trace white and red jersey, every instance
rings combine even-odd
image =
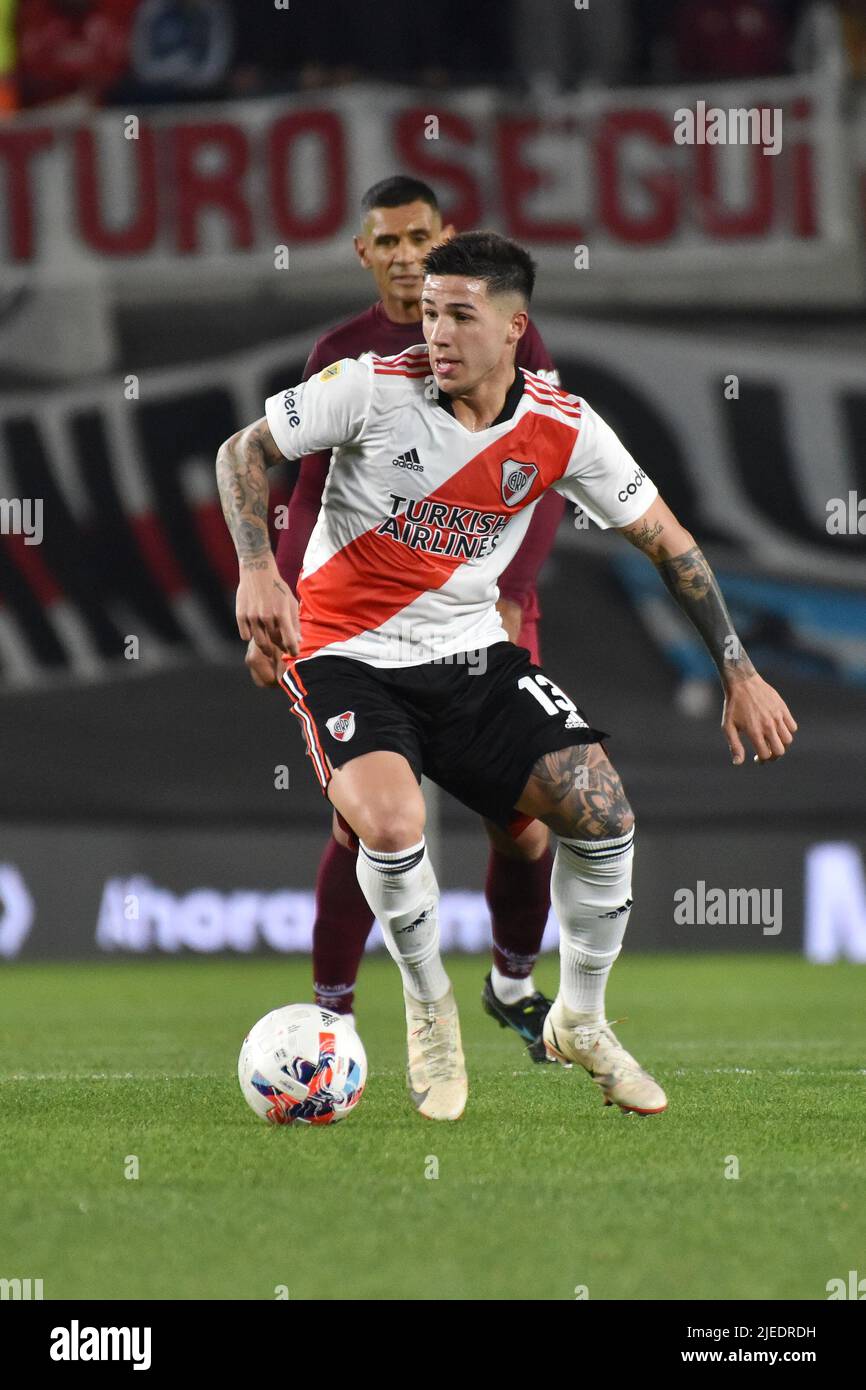
[[[318,655],[341,655],[386,668],[442,659],[507,639],[496,609],[498,578],[519,548],[537,501],[551,486],[579,506],[602,528],[628,526],[650,506],[658,491],[606,423],[586,403],[525,370],[518,370],[501,415],[488,429],[472,432],[461,425],[432,377],[426,344],[390,358],[369,354],[335,363],[314,377],[267,399],[265,416],[276,445],[288,459],[333,447],[333,454],[318,520],[306,550],[299,585],[302,659]]]

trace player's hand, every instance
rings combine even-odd
[[[283,663],[279,654],[274,658],[264,654],[252,638],[248,645],[245,660],[245,664],[256,687],[274,687],[279,684],[282,675]]]
[[[760,763],[770,762],[782,757],[792,742],[798,726],[779,693],[758,675],[754,675],[729,682],[726,686],[722,728],[728,743],[734,765],[741,765],[745,760],[746,755],[741,736],[746,734],[755,751],[754,760]]]
[[[236,601],[236,616],[240,635],[247,642],[253,641],[264,656],[275,662],[283,651],[295,656],[299,649],[300,634],[297,602],[288,585],[281,578],[274,558],[272,554],[259,559],[242,562]]]
[[[519,604],[510,600],[501,599],[497,602],[496,607],[506,632],[509,642],[517,643],[523,620],[523,611]]]

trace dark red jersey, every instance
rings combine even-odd
[[[380,302],[330,330],[316,341],[302,374],[305,381],[336,361],[371,351],[380,356],[392,356],[424,341],[421,321],[399,325],[388,318]],[[540,615],[536,589],[536,577],[551,548],[564,505],[564,498],[550,489],[538,504],[520,549],[499,580],[500,597],[520,604],[526,623],[535,622]],[[279,533],[276,557],[281,576],[296,590],[304,555],[320,510],[322,494],[330,465],[330,454],[326,452],[302,457],[289,508],[288,527]],[[548,377],[558,384],[555,367],[535,325],[531,321],[517,348],[516,365]]]

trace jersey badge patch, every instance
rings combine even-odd
[[[319,380],[325,382],[331,380],[340,375],[342,368],[342,362],[338,361],[328,366],[319,373]]]
[[[516,506],[520,502],[530,489],[538,474],[538,468],[535,464],[517,462],[509,459],[502,463],[501,488],[501,495],[506,505],[510,507]]]
[[[333,737],[340,742],[349,741],[355,732],[355,715],[353,711],[348,711],[326,720],[326,727]]]

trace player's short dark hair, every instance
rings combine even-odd
[[[517,243],[492,231],[482,230],[460,233],[450,240],[432,248],[423,261],[425,274],[466,276],[486,281],[489,296],[517,291],[529,303],[535,285],[536,264],[527,251]]]
[[[439,205],[435,192],[425,183],[409,176],[398,174],[382,179],[370,187],[363,195],[361,201],[362,219],[374,208],[383,207],[391,208],[400,207],[418,201],[428,204],[434,211],[439,212]]]

